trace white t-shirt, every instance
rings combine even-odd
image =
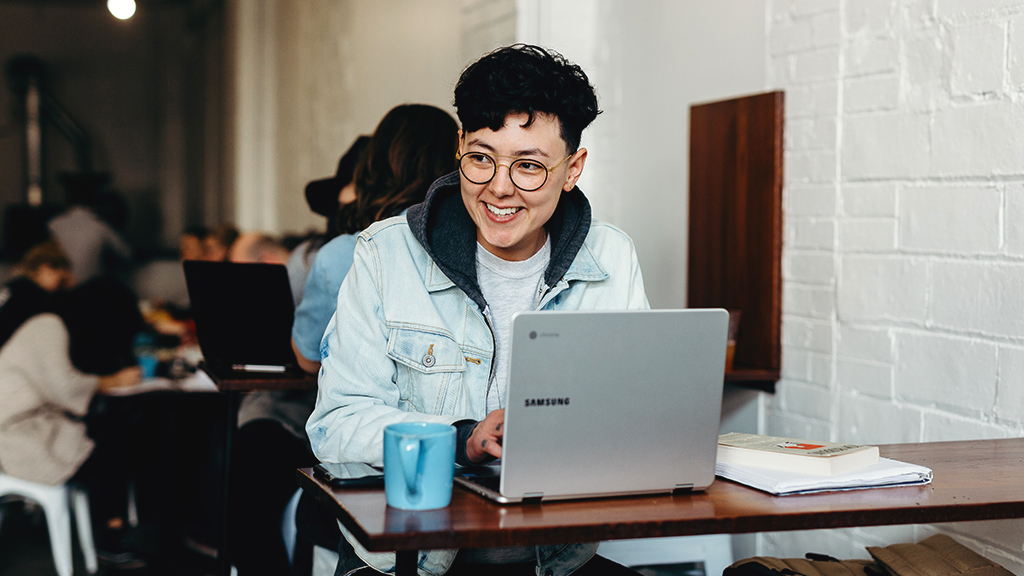
[[[512,314],[526,310],[535,310],[544,272],[548,266],[551,251],[550,236],[542,247],[535,255],[524,261],[506,261],[489,252],[481,245],[477,243],[477,276],[482,293],[488,305],[487,312],[496,337],[495,381],[488,391],[486,411],[488,412],[505,407],[505,394],[508,375],[508,355]]]

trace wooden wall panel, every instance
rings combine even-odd
[[[781,91],[691,106],[690,123],[690,173],[688,296],[688,307],[721,307],[742,312],[735,353],[734,370],[726,376],[729,381],[744,381],[761,388],[773,390],[780,373],[781,341],[781,271],[784,95]]]

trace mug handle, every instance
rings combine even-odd
[[[420,439],[414,437],[402,436],[399,440],[399,451],[400,459],[403,470],[409,495],[416,495],[418,491],[416,479],[417,480],[418,463],[421,446]]]

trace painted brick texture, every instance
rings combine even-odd
[[[783,377],[776,394],[766,399],[765,432],[865,443],[910,442],[1024,436],[1024,0],[770,0],[767,24],[769,86],[786,91]],[[863,557],[863,545],[919,540],[937,531],[954,533],[960,542],[1024,575],[1024,521],[770,534],[761,537],[762,554],[784,556],[822,550],[844,557]]]

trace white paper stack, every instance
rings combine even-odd
[[[736,465],[718,461],[716,465],[716,475],[776,495],[788,495],[820,492],[928,484],[932,479],[932,470],[926,467],[880,457],[879,462],[846,473],[830,476],[816,476],[777,470]]]
[[[193,393],[203,393],[218,392],[217,386],[203,370],[198,370],[187,378],[176,380],[165,378],[150,378],[144,379],[139,383],[131,386],[110,388],[103,391],[103,395],[114,396],[131,396],[153,392],[170,391]]]

